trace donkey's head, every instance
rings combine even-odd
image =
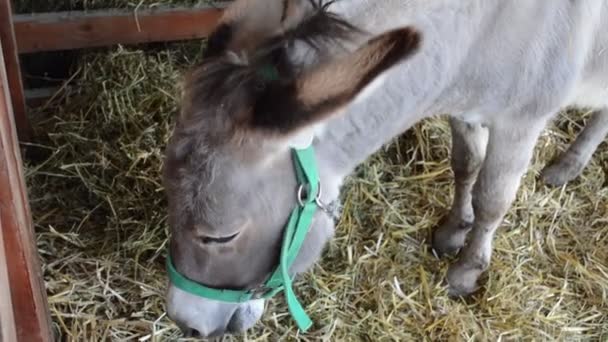
[[[373,38],[356,50],[340,57],[327,59],[305,70],[296,66],[286,55],[290,45],[295,41],[306,42],[315,47],[317,43],[345,37],[350,25],[327,13],[325,7],[298,0],[273,1],[265,0],[236,1],[209,40],[209,55],[191,73],[186,81],[181,113],[167,150],[165,185],[169,201],[170,253],[175,270],[191,281],[216,289],[247,290],[259,288],[277,267],[283,234],[292,210],[298,205],[296,191],[298,187],[290,153],[290,148],[308,145],[316,129],[335,116],[381,74],[413,53],[419,45],[419,34],[410,28],[397,29]],[[168,289],[168,313],[184,330],[205,336],[241,331],[249,328],[260,318],[265,303],[260,298],[238,303],[229,303],[197,296],[172,285]],[[333,220],[325,213],[319,210],[315,215],[301,250],[290,270],[292,274],[303,271],[315,262],[333,231]]]

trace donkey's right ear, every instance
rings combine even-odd
[[[310,127],[340,112],[341,109],[353,101],[374,81],[387,70],[403,61],[416,52],[420,46],[421,36],[416,30],[410,27],[406,27],[384,33],[374,38],[352,53],[324,64],[290,83],[272,83],[257,97],[256,102],[248,116],[247,125],[255,130],[284,135],[292,136],[303,128]]]

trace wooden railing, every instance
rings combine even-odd
[[[176,41],[206,38],[215,26],[222,13],[224,5],[208,6],[201,6],[194,8],[161,8],[149,10],[128,11],[122,10],[106,10],[82,12],[66,12],[11,15],[10,0],[0,0],[0,40],[4,41],[4,57],[7,64],[7,70],[18,133],[21,140],[29,140],[32,132],[26,113],[26,103],[19,68],[19,54],[47,51],[67,50],[108,46],[119,44],[133,44]]]
[[[222,13],[221,8],[204,6],[195,8],[179,8],[133,11],[106,10],[83,12],[66,12],[23,15],[15,15],[13,20],[18,52],[23,53],[87,48],[105,46],[117,44],[131,44],[174,41],[203,38],[208,36]]]

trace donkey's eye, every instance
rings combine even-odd
[[[220,237],[200,236],[200,241],[204,244],[222,244],[227,243],[231,241],[236,238],[239,234],[239,232],[229,236],[221,237]]]

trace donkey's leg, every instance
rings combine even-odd
[[[526,170],[533,153],[535,143],[544,126],[538,122],[512,124],[505,122],[490,127],[487,153],[473,190],[472,200],[475,218],[468,242],[460,253],[459,260],[450,266],[447,276],[451,295],[466,295],[475,291],[478,278],[489,266],[491,257],[493,236],[514,199],[522,176]]]
[[[445,217],[442,225],[437,228],[433,235],[433,247],[440,255],[455,253],[464,245],[467,233],[471,229],[474,217],[471,194],[475,182],[484,159],[488,138],[488,129],[483,127],[479,124],[470,124],[454,118],[450,118],[450,123],[452,135],[452,156],[451,163],[455,178],[455,193],[450,213]]]
[[[608,109],[605,109],[595,112],[575,141],[566,152],[559,157],[556,162],[547,167],[543,171],[542,176],[545,182],[551,185],[558,186],[563,184],[577,177],[583,170],[588,163],[598,146],[604,139],[608,133]]]

